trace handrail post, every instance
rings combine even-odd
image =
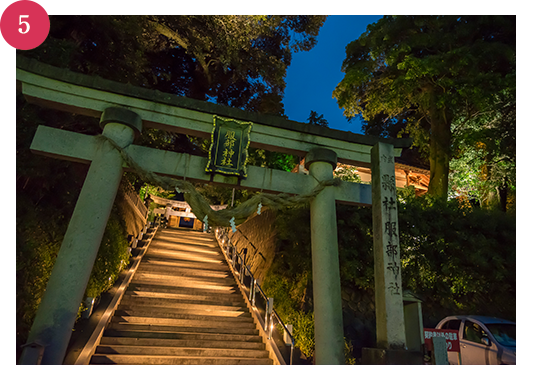
[[[254,282],[254,278],[251,274],[250,276],[250,281],[249,296],[248,301],[251,303],[255,293],[254,292],[254,286],[255,288]]]
[[[285,324],[284,327],[288,330],[284,332],[284,338],[283,338],[286,345],[292,345],[292,339],[290,336],[290,334],[292,334],[293,325],[291,324]]]
[[[255,307],[255,299],[257,291],[257,280],[253,277],[252,276],[253,282],[253,291],[252,302],[251,300],[252,307]]]
[[[269,330],[268,329],[270,318],[272,314],[273,308],[273,298],[268,298],[267,301],[266,305],[265,322],[265,331]]]
[[[245,276],[246,260],[247,252],[247,248],[244,248],[243,251],[243,256],[241,268],[241,282],[242,286],[245,286],[244,281]]]
[[[269,316],[269,327],[268,336],[268,340],[271,340],[272,336],[273,326],[273,319],[272,304],[272,298],[268,298],[271,299],[270,304],[271,302],[271,312]]]
[[[232,266],[234,271],[236,271],[236,264],[237,254],[236,247],[234,246],[232,246]]]

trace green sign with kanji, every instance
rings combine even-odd
[[[214,126],[211,141],[211,147],[209,155],[209,161],[206,167],[206,171],[212,173],[218,173],[226,175],[233,175],[243,177],[247,177],[246,161],[252,124],[251,122],[242,122],[231,119],[226,119],[218,116],[214,116]]]

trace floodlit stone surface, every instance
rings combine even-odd
[[[373,200],[379,203],[372,206],[373,220],[374,262],[375,282],[375,298],[377,337],[377,346],[381,349],[404,349],[406,340],[404,318],[403,303],[402,272],[400,260],[400,254],[396,189],[394,173],[394,166],[393,147],[379,142],[372,150],[371,156],[372,166],[372,188]]]
[[[341,292],[338,251],[337,222],[335,200],[335,191],[333,187],[326,187],[310,202],[311,232],[312,258],[313,297],[315,321],[315,363],[319,365],[330,364],[344,364],[344,346]],[[319,159],[313,160],[309,170],[311,175],[320,182],[333,178],[333,166],[336,161],[326,159],[332,157],[333,154],[318,153]]]
[[[42,363],[55,365],[62,363],[75,321],[103,235],[118,189],[123,171],[121,155],[107,141],[97,145],[91,157],[92,162],[75,207],[54,266],[28,338],[29,343],[38,341],[46,347]],[[104,126],[103,135],[117,142],[123,149],[132,143],[135,133],[133,129],[121,123],[109,123]],[[23,364],[33,362],[26,347],[19,361]],[[135,113],[127,113],[129,117]]]
[[[273,364],[245,302],[232,277],[221,251],[212,235],[180,229],[164,229],[155,236],[124,295],[91,360],[91,364],[109,364],[118,363],[133,364]]]

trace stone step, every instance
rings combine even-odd
[[[247,309],[245,302],[241,301],[234,302],[229,300],[225,301],[186,300],[184,299],[158,298],[135,297],[125,294],[120,303],[123,305],[128,305],[132,307],[136,305],[159,307],[194,309],[199,309],[219,311],[238,311],[245,312]]]
[[[213,247],[203,246],[199,246],[194,244],[180,243],[171,243],[167,241],[155,241],[149,248],[149,250],[154,251],[158,251],[167,253],[171,253],[179,256],[183,256],[187,259],[188,256],[197,257],[201,257],[207,259],[215,259],[222,260],[223,256],[219,248],[215,246]]]
[[[138,268],[137,272],[155,272],[163,274],[168,274],[188,276],[199,277],[227,278],[232,277],[229,271],[224,268],[217,270],[212,270],[204,268],[188,267],[176,267],[165,265],[160,265],[148,263],[144,263]]]
[[[174,251],[174,250],[178,251],[182,250],[187,251],[194,251],[210,253],[220,253],[220,247],[216,241],[207,241],[203,240],[186,238],[176,239],[165,237],[160,237],[158,236],[153,239],[152,243],[155,245],[160,245],[160,248],[167,247],[167,249]]]
[[[200,283],[201,284],[205,283],[213,285],[215,284],[224,285],[235,285],[235,280],[230,276],[221,277],[203,276],[199,276],[189,275],[185,273],[177,272],[146,271],[147,270],[140,269],[135,273],[134,279],[158,280],[165,282],[179,282],[184,281]]]
[[[247,306],[216,240],[211,234],[168,228],[159,230],[150,245],[108,326],[90,362],[92,364],[218,364],[273,365],[272,361]]]
[[[180,268],[191,268],[203,270],[207,270],[222,271],[228,272],[228,265],[224,261],[224,259],[222,263],[211,263],[196,261],[181,260],[177,260],[153,256],[150,256],[146,254],[142,260],[142,265],[155,265],[162,266],[179,269]]]
[[[247,322],[254,322],[249,312],[212,311],[202,310],[195,310],[189,309],[179,310],[173,309],[169,310],[165,308],[143,307],[127,307],[120,307],[115,311],[115,315],[120,316],[151,317],[155,316],[161,318],[191,319],[198,320],[213,320],[224,321]]]
[[[272,359],[264,358],[227,357],[209,357],[211,358],[192,356],[153,356],[131,355],[124,355],[106,354],[104,355],[93,355],[90,364],[118,364],[122,365],[139,364],[164,365],[172,364],[175,365],[188,365],[192,364],[203,365],[273,365]]]
[[[217,340],[217,339],[210,340],[204,339],[175,339],[153,338],[141,338],[119,337],[103,337],[100,344],[108,346],[113,345],[140,346],[174,347],[191,348],[206,348],[237,349],[260,350],[265,350],[265,344],[261,342],[237,341],[225,341],[221,339]]]
[[[154,247],[158,248],[171,250],[179,252],[188,252],[218,256],[222,255],[220,248],[217,246],[216,242],[205,243],[201,243],[197,241],[185,241],[179,242],[168,240],[162,240],[158,239],[152,243],[150,247]]]
[[[262,339],[257,330],[245,329],[241,329],[242,332],[246,332],[246,334],[230,334],[222,333],[226,329],[217,330],[219,329],[210,329],[220,333],[202,332],[181,332],[146,330],[141,328],[149,327],[149,326],[139,325],[115,325],[114,328],[107,328],[104,332],[104,336],[115,338],[116,337],[126,338],[127,337],[133,338],[160,339],[170,339],[181,340],[202,341],[215,342],[213,341],[230,342],[255,342],[262,343]],[[118,328],[122,328],[133,327],[137,330],[121,329],[115,329]],[[150,326],[155,328],[160,328],[160,326]]]
[[[210,357],[235,357],[258,358],[268,358],[269,354],[266,350],[241,349],[227,348],[215,348],[193,347],[174,347],[150,346],[135,346],[119,345],[115,344],[111,345],[102,345],[97,346],[96,354],[109,354],[132,355],[142,355],[183,356]]]
[[[107,329],[108,330],[118,331],[118,332],[123,334],[132,331],[142,331],[153,335],[157,334],[157,336],[169,336],[166,338],[176,338],[183,334],[208,334],[231,335],[259,335],[257,328],[229,327],[220,327],[216,328],[212,327],[187,327],[175,325],[157,325],[133,323],[119,323],[112,321]]]
[[[189,253],[179,252],[172,250],[164,249],[153,246],[148,249],[146,256],[151,257],[155,257],[168,259],[190,261],[206,263],[219,264],[224,264],[224,257],[222,256],[211,255],[196,253]]]
[[[243,298],[240,293],[226,294],[204,293],[195,293],[191,294],[178,292],[167,292],[145,291],[130,291],[128,290],[125,295],[129,297],[136,298],[151,298],[168,299],[187,300],[210,301],[216,301],[220,302],[224,301],[237,302],[241,302]]]
[[[238,328],[245,328],[249,329],[256,328],[254,321],[247,322],[237,321],[207,320],[185,319],[152,317],[125,316],[127,315],[119,316],[115,315],[112,319],[112,323],[119,324],[125,323],[130,324],[142,324],[166,326],[181,326],[195,328],[199,327],[210,328],[225,328],[229,327]]]
[[[150,294],[181,294],[186,295],[210,296],[219,300],[233,297],[233,301],[240,300],[235,297],[241,298],[242,298],[241,294],[237,288],[233,287],[228,291],[210,289],[200,288],[196,288],[180,287],[163,285],[132,283],[128,286],[127,292],[138,294],[146,294],[147,297]]]
[[[177,288],[189,288],[202,289],[210,291],[219,291],[224,294],[233,292],[238,291],[234,282],[228,285],[197,280],[181,280],[167,281],[159,279],[155,279],[142,277],[135,277],[132,281],[133,284],[145,284],[152,285],[171,286]]]
[[[171,227],[166,227],[168,228],[159,229],[159,231],[168,235],[178,238],[186,236],[187,237],[192,237],[202,239],[215,240],[214,234],[200,231],[187,230],[179,229]]]
[[[147,313],[151,313],[151,317],[158,316],[162,313],[167,313],[174,314],[177,318],[182,315],[189,315],[206,316],[218,318],[229,317],[243,317],[251,315],[246,311],[233,311],[215,310],[204,308],[181,308],[163,307],[143,306],[139,306],[135,305],[133,306],[127,305],[120,308],[125,311],[139,309]],[[139,318],[143,315],[138,315]]]

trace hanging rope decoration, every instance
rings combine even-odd
[[[211,207],[209,203],[195,188],[193,184],[186,180],[180,180],[168,177],[158,175],[150,171],[144,169],[132,159],[126,151],[109,138],[101,134],[95,137],[101,141],[107,141],[118,151],[127,165],[132,170],[143,180],[152,185],[159,186],[166,190],[175,190],[184,194],[184,197],[190,206],[193,213],[198,217],[204,217],[203,221],[207,224],[214,227],[222,227],[231,226],[235,232],[236,226],[242,223],[255,212],[261,214],[261,208],[265,206],[275,210],[307,206],[313,198],[317,196],[325,187],[332,186],[339,186],[342,181],[338,178],[334,178],[326,181],[322,181],[308,194],[292,196],[286,193],[276,194],[259,193],[240,205],[232,209],[227,209],[215,211]]]

